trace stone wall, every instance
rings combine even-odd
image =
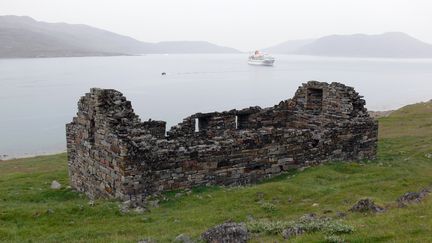
[[[131,104],[120,92],[113,90],[93,89],[79,100],[77,116],[66,126],[69,173],[72,186],[92,198],[118,198],[122,200],[143,201],[146,196],[168,190],[188,188],[201,185],[232,185],[247,184],[276,175],[291,169],[322,163],[326,161],[349,161],[376,158],[378,122],[370,117],[364,106],[365,102],[353,88],[339,83],[326,83],[311,81],[299,87],[294,97],[269,108],[251,107],[246,109],[207,113],[198,113],[186,118],[167,132],[163,121],[151,121],[142,122],[133,111]]]

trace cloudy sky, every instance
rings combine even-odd
[[[0,15],[26,15],[42,21],[51,22],[62,22],[86,24],[130,36],[143,41],[153,42],[169,40],[204,40],[219,44],[233,47],[245,51],[270,46],[286,40],[310,38],[314,38],[332,34],[342,34],[365,33],[373,34],[391,31],[401,31],[427,42],[432,43],[432,33],[430,24],[432,23],[432,0],[426,0],[243,0],[0,0]]]

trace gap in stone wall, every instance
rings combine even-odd
[[[199,131],[206,130],[208,129],[210,117],[201,117],[199,118],[198,119],[198,123]]]
[[[323,91],[322,89],[312,88],[308,88],[307,91],[307,98],[306,103],[307,101],[306,107],[307,109],[312,110],[320,110],[322,109],[323,95]]]
[[[198,132],[200,131],[199,126],[199,119],[197,118],[195,118],[195,130],[193,131]]]
[[[250,114],[240,114],[236,116],[236,128],[239,129],[245,129],[249,127],[249,118]]]

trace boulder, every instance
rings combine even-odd
[[[55,181],[52,181],[51,185],[51,189],[52,189],[56,190],[61,189],[62,186],[61,185],[58,181],[54,180]]]
[[[226,222],[226,223],[221,224],[211,228],[202,234],[202,238],[205,242],[212,243],[242,243],[247,242],[249,235],[245,224],[243,223]]]
[[[364,199],[362,199],[357,202],[349,211],[354,212],[362,212],[360,213],[370,212],[377,213],[384,212],[385,210],[384,208],[375,204],[374,201],[368,198]]]
[[[400,207],[406,206],[406,204],[411,203],[418,203],[426,197],[430,192],[428,189],[424,189],[419,192],[408,192],[403,195],[397,199],[397,201]]]
[[[136,207],[132,210],[137,214],[142,214],[146,211],[145,208],[141,207],[137,206],[139,207]]]

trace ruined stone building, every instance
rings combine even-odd
[[[164,121],[141,121],[132,108],[131,103],[119,91],[106,89],[93,89],[79,100],[77,116],[66,127],[69,174],[72,186],[79,191],[85,192],[89,197],[117,198],[123,200],[142,200],[148,195],[169,190],[188,188],[200,185],[236,185],[250,183],[279,174],[288,170],[330,161],[349,161],[376,158],[378,122],[369,116],[364,106],[366,101],[352,88],[339,83],[327,83],[311,81],[299,87],[292,99],[285,100],[270,108],[251,107],[246,109],[207,113],[198,113],[185,118],[182,122],[166,131]]]

